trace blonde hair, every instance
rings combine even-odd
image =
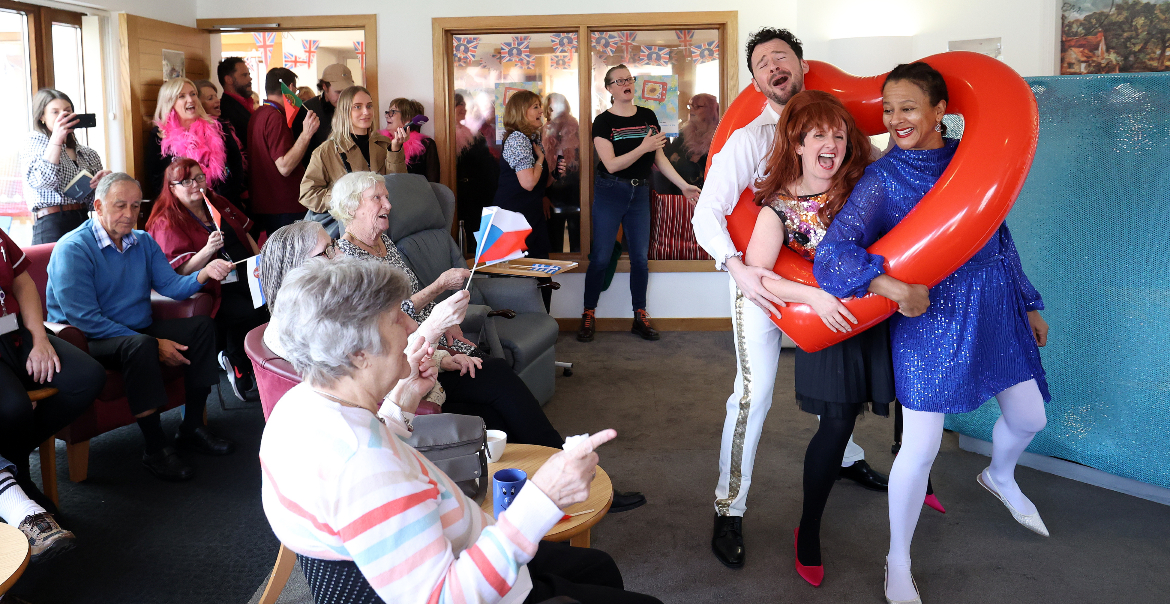
[[[347,88],[342,91],[339,97],[334,113],[331,125],[332,129],[330,136],[327,140],[335,145],[340,149],[347,146],[352,130],[352,123],[350,112],[353,104],[353,100],[357,93],[366,93],[372,99],[372,94],[364,87],[355,85]]]
[[[526,90],[516,91],[508,100],[504,110],[503,121],[507,135],[514,131],[519,131],[530,137],[539,131],[539,127],[529,123],[526,117],[527,110],[535,103],[540,104],[542,99],[537,93]]]
[[[159,90],[153,122],[161,128],[167,121],[176,101],[185,85],[190,85],[198,98],[200,89],[189,78],[174,78],[164,83]],[[215,121],[212,117],[206,114],[201,102],[197,100],[195,106],[198,118],[210,121]]]

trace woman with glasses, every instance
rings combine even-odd
[[[433,139],[421,133],[422,125],[428,121],[423,105],[415,100],[404,98],[395,98],[390,103],[389,109],[385,113],[387,129],[382,131],[383,136],[391,137],[401,129],[408,135],[404,145],[407,169],[409,173],[423,175],[431,182],[439,182],[440,172],[440,162],[436,144]]]
[[[598,162],[595,175],[592,221],[593,238],[585,282],[584,311],[576,339],[586,342],[593,340],[595,331],[595,312],[602,289],[604,275],[614,253],[621,254],[615,243],[619,226],[623,228],[629,248],[630,264],[630,285],[634,318],[631,332],[649,340],[657,340],[660,334],[651,327],[646,308],[650,222],[649,180],[652,166],[656,166],[694,204],[701,190],[681,178],[662,151],[666,141],[653,110],[633,105],[635,78],[623,63],[607,70],[604,81],[611,96],[612,107],[596,117],[592,129]]]
[[[143,182],[144,199],[156,199],[171,187],[163,175],[174,158],[191,158],[203,167],[207,186],[239,208],[242,204],[241,199],[249,185],[245,171],[243,155],[236,137],[214,117],[207,114],[195,83],[186,78],[176,78],[164,83],[159,91],[152,129],[145,142],[145,161],[146,177]]]
[[[247,231],[253,222],[225,198],[208,189],[208,180],[202,167],[190,158],[177,158],[166,168],[163,177],[167,184],[154,203],[146,227],[177,272],[183,275],[197,272],[213,259],[220,258],[236,263],[259,254],[259,247]],[[212,315],[216,322],[220,364],[227,373],[235,394],[241,399],[254,390],[254,379],[251,366],[244,351],[244,339],[248,331],[268,321],[269,315],[265,308],[254,308],[246,278],[242,274],[243,263],[221,282],[210,279],[203,289],[216,299]]]

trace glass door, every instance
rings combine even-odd
[[[18,156],[24,140],[32,125],[31,107],[32,79],[29,52],[28,15],[22,12],[0,9],[0,84],[9,93],[0,95],[0,139],[10,142],[0,147],[0,227],[21,244],[31,242],[31,218],[22,193],[23,176],[20,172]]]

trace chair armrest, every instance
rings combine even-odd
[[[538,312],[546,315],[542,294],[538,291],[535,278],[529,277],[486,277],[481,278],[477,275],[473,280],[476,288],[481,295],[485,303],[493,309],[510,309],[518,313]]]
[[[151,301],[152,315],[155,320],[163,320],[194,317],[195,316],[210,316],[214,303],[214,297],[204,292],[198,292],[185,300],[175,300],[151,291]]]
[[[73,345],[82,351],[88,353],[88,341],[82,330],[70,325],[45,321],[44,324],[47,331],[53,335]]]

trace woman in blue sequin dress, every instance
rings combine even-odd
[[[765,208],[760,211],[745,256],[745,264],[771,269],[784,245],[812,262],[826,230],[865,170],[871,145],[840,101],[827,92],[807,90],[792,97],[779,118],[774,146],[757,186],[754,199]],[[829,494],[840,473],[842,458],[859,414],[869,406],[877,415],[886,416],[895,393],[887,322],[883,322],[855,336],[817,352],[795,351],[795,391],[801,409],[820,418],[818,429],[808,444],[804,461],[802,514],[796,537],[796,571],[814,586],[821,584],[824,572],[821,558],[820,525]],[[848,333],[857,322],[838,298],[823,290],[784,279],[764,281],[767,289],[786,302],[809,304],[831,331]]]
[[[977,477],[978,482],[1005,504],[1017,522],[1046,537],[1047,531],[1034,505],[1020,490],[1013,475],[1018,458],[1045,423],[1044,402],[1051,400],[1037,346],[1045,343],[1048,329],[1038,311],[1044,307],[1040,296],[1024,274],[1006,223],[968,262],[928,292],[926,286],[906,284],[884,274],[884,258],[867,253],[865,249],[889,231],[911,211],[947,168],[959,142],[944,138],[941,120],[948,102],[943,76],[923,62],[893,69],[883,85],[884,122],[897,146],[869,167],[821,242],[814,266],[815,277],[824,290],[841,297],[878,293],[897,302],[900,314],[891,319],[891,340],[898,398],[905,408],[903,441],[889,478],[891,536],[885,591],[888,602],[921,602],[910,574],[910,545],[921,508],[930,469],[940,447],[945,414],[970,412],[994,396],[1004,412],[994,427],[992,464]]]

